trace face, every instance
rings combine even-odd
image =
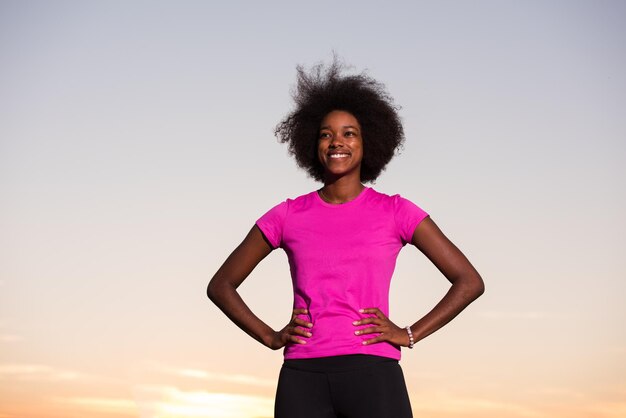
[[[358,121],[351,113],[339,110],[335,110],[327,114],[322,121],[320,125],[318,144],[318,157],[325,170],[325,174],[335,177],[343,176],[348,174],[357,176],[360,181],[360,173],[361,163],[363,156],[363,145],[361,127]]]

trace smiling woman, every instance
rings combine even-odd
[[[318,145],[318,157],[327,177],[340,178],[346,176],[356,177],[360,182],[360,175],[361,163],[363,156],[363,144],[360,125],[356,118],[348,112],[339,110],[335,110],[327,114],[324,118],[321,123]],[[324,195],[323,190],[320,190],[320,194],[328,201],[328,197]]]
[[[279,203],[259,218],[246,237],[217,271],[208,286],[208,295],[225,314],[247,333],[271,349],[284,348],[284,363],[280,373],[275,402],[275,418],[334,418],[338,417],[407,418],[413,416],[400,364],[400,347],[413,348],[414,344],[445,325],[484,291],[482,279],[466,258],[443,234],[423,209],[399,195],[390,196],[363,185],[377,179],[404,140],[403,129],[392,100],[381,84],[365,75],[344,76],[336,59],[326,70],[321,64],[308,73],[298,67],[298,85],[294,97],[298,107],[277,126],[276,134],[281,141],[287,143],[298,164],[323,185],[320,189]],[[389,288],[398,253],[409,242],[426,255],[453,285],[430,312],[409,327],[399,327],[389,319]],[[282,329],[276,332],[253,313],[238,294],[237,288],[269,253],[280,246],[287,253],[293,282],[294,300],[291,321]]]
[[[324,182],[325,171],[318,154],[318,142],[327,132],[323,132],[322,122],[333,111],[339,110],[349,113],[353,118],[351,122],[358,128],[363,147],[363,157],[360,172],[362,182],[371,182],[378,177],[404,142],[404,130],[392,99],[386,91],[384,86],[365,74],[343,75],[340,63],[336,60],[327,68],[320,64],[308,72],[302,66],[297,68],[298,82],[294,97],[297,107],[276,128],[275,133],[281,142],[288,144],[289,151],[294,157],[298,165],[317,181]]]

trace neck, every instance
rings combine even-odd
[[[345,181],[349,179],[346,179],[341,178],[333,181],[326,181],[324,187],[318,191],[322,198],[329,203],[336,204],[346,203],[356,198],[362,191],[366,187],[359,181]]]

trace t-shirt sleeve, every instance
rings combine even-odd
[[[255,224],[256,224],[274,249],[280,247],[282,243],[283,230],[285,218],[286,218],[288,205],[287,201],[284,201],[273,207],[257,220]]]
[[[403,245],[412,241],[413,233],[422,220],[429,216],[428,213],[409,200],[398,195],[394,195],[394,215],[397,228],[402,241]]]

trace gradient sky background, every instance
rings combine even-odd
[[[407,145],[373,187],[388,194],[400,193],[423,207],[471,260],[486,280],[487,293],[451,324],[405,353],[402,361],[416,418],[626,417],[626,219],[626,3],[619,1],[480,1],[346,2],[56,1],[1,1],[0,11],[0,418],[94,417],[98,418],[269,417],[282,353],[266,349],[231,324],[204,296],[208,280],[261,214],[280,201],[320,187],[299,170],[273,135],[273,127],[290,110],[296,65],[330,61],[333,49],[347,62],[384,83],[402,109]],[[400,255],[392,287],[392,320],[401,325],[412,323],[430,309],[448,288],[445,280],[414,247],[407,246]],[[282,250],[273,252],[240,288],[253,310],[278,330],[290,316],[291,288],[286,256]]]

